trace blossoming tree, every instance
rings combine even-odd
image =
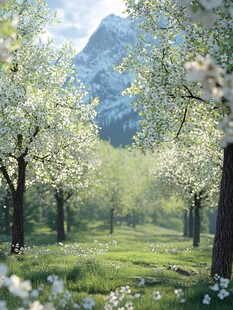
[[[14,210],[13,219],[11,252],[14,253],[23,250],[24,245],[23,210],[24,193],[27,179],[27,171],[33,169],[38,177],[48,175],[48,168],[56,181],[56,185],[67,172],[72,173],[83,168],[79,166],[80,158],[79,154],[83,154],[83,149],[91,144],[96,133],[96,126],[93,121],[95,102],[87,104],[83,103],[84,92],[82,87],[74,89],[73,82],[74,70],[72,65],[74,53],[69,43],[65,43],[59,52],[51,47],[51,42],[42,43],[40,39],[43,30],[52,23],[45,2],[38,0],[35,5],[27,1],[20,2],[10,1],[4,12],[9,16],[15,13],[19,16],[18,37],[22,43],[21,48],[13,52],[11,66],[3,65],[0,72],[0,125],[0,165],[1,175],[6,181],[11,190]]]
[[[200,210],[203,205],[206,205],[210,207],[216,207],[216,194],[218,190],[220,171],[221,171],[220,160],[221,157],[218,151],[214,152],[210,141],[206,136],[209,132],[202,136],[203,142],[208,141],[208,145],[192,142],[189,147],[170,142],[168,148],[165,143],[155,154],[155,157],[157,161],[157,166],[154,171],[155,178],[166,184],[170,191],[170,195],[175,193],[177,197],[180,196],[189,203],[189,237],[193,237],[193,246],[198,246],[200,242]],[[194,212],[194,220],[192,218]],[[214,140],[213,135],[212,138]]]
[[[172,139],[190,141],[192,129],[199,132],[201,142],[201,132],[216,130],[217,123],[221,124],[225,134],[221,141],[224,151],[223,172],[219,203],[219,208],[216,234],[213,248],[212,275],[216,273],[224,277],[230,278],[232,268],[233,224],[233,213],[232,194],[233,183],[232,166],[233,160],[232,131],[232,101],[233,95],[232,68],[233,64],[232,55],[232,3],[228,0],[202,0],[198,1],[180,0],[169,1],[145,0],[138,1],[126,0],[128,13],[141,24],[143,30],[136,48],[130,51],[119,70],[130,70],[136,73],[136,81],[128,91],[131,95],[137,95],[135,102],[135,107],[140,109],[142,130],[136,138],[136,143],[143,148],[150,148],[154,149],[159,142],[173,140]],[[211,54],[212,58],[206,55]]]

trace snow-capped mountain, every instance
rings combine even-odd
[[[132,45],[136,43],[136,29],[135,24],[131,22],[130,18],[122,18],[112,14],[104,18],[97,29],[90,38],[86,46],[76,57],[76,67],[80,81],[87,87],[91,87],[90,97],[91,96],[100,98],[100,105],[98,109],[97,121],[101,128],[100,134],[103,139],[110,139],[111,143],[116,146],[120,144],[131,144],[132,140],[132,136],[138,129],[138,116],[133,110],[130,104],[131,98],[128,96],[122,96],[121,92],[133,82],[134,78],[132,74],[126,73],[121,74],[113,69],[113,65],[120,65],[122,58],[126,56],[125,45]]]

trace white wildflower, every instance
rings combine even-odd
[[[30,306],[29,310],[43,310],[44,308],[44,306],[38,301],[34,301],[34,302],[30,304]]]
[[[206,293],[202,302],[204,304],[209,305],[211,300],[211,297],[207,294]]]
[[[62,280],[57,279],[53,282],[52,287],[51,289],[53,294],[63,293],[64,289],[64,284],[63,280]]]
[[[220,287],[223,288],[228,288],[228,287],[230,280],[226,278],[221,277],[220,280]]]
[[[145,279],[143,278],[142,277],[138,284],[138,287],[144,286],[145,284]]]
[[[113,240],[112,243],[113,246],[117,246],[117,241],[115,240]]]
[[[228,296],[229,296],[229,292],[223,288],[223,289],[220,290],[217,296],[219,297],[219,299],[223,300],[225,298]]]
[[[39,291],[35,289],[34,288],[31,292],[31,294],[30,294],[32,298],[38,298],[39,296]]]
[[[115,292],[111,292],[109,296],[109,300],[108,298],[110,305],[111,303],[112,307],[117,307],[119,305],[119,301],[120,302],[118,297],[120,296]]]
[[[95,305],[95,301],[90,297],[86,297],[83,301],[83,308],[86,309],[92,309]]]
[[[219,285],[220,284],[216,283],[212,286],[209,286],[210,289],[214,291],[219,291],[220,287],[219,289]]]
[[[161,293],[158,291],[153,291],[152,294],[152,298],[155,302],[156,301],[160,299],[161,299]]]
[[[57,280],[58,280],[58,276],[54,275],[50,275],[47,277],[47,281],[51,282],[52,283]]]
[[[134,306],[132,302],[126,302],[125,307],[125,309],[132,310],[134,309]]]
[[[181,290],[183,289],[175,289],[174,292],[178,298],[181,297],[185,296],[184,295],[183,291]]]
[[[51,302],[47,302],[49,303],[44,304],[44,310],[56,310],[56,308],[55,308],[53,303]]]
[[[131,290],[129,286],[123,286],[120,288],[120,292],[124,294],[126,294],[126,295],[131,293]]]
[[[8,287],[9,291],[13,294],[23,299],[28,298],[30,290],[32,289],[30,281],[28,280],[21,282],[18,276],[14,275],[13,275],[9,278],[7,278],[5,282]]]

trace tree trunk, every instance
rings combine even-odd
[[[67,232],[71,232],[71,227],[72,219],[70,207],[70,204],[68,204],[66,209],[67,211]]]
[[[192,238],[193,236],[193,206],[191,206],[189,210],[189,230],[188,237]]]
[[[193,243],[193,247],[198,247],[200,243],[200,213],[201,201],[200,194],[195,193],[194,196],[194,205],[195,203],[194,210],[194,228]]]
[[[183,235],[184,237],[188,237],[188,211],[186,208],[184,211],[184,231]]]
[[[212,258],[211,276],[217,274],[222,277],[230,279],[231,278],[233,257],[233,144],[229,144],[224,150],[224,155],[222,175],[220,195],[218,206],[217,222],[216,227],[216,232],[214,240]]]
[[[60,189],[56,189],[55,197],[57,202],[57,242],[61,242],[66,240],[66,238],[64,226],[64,197],[62,188],[58,188]]]
[[[12,202],[11,199],[11,193],[9,189],[6,190],[5,198],[4,215],[4,221],[5,227],[4,231],[6,235],[10,235],[11,231],[10,228],[10,224],[11,220],[10,217],[10,206]]]
[[[110,234],[113,234],[114,230],[114,208],[111,208],[110,211]]]
[[[24,199],[25,183],[26,167],[27,163],[25,162],[24,157],[19,157],[17,161],[18,161],[18,172],[17,187],[15,192],[12,192],[13,204],[13,212],[12,233],[12,238],[11,253],[21,254],[23,252],[24,244],[24,214],[23,205]]]
[[[136,213],[134,208],[132,211],[132,227],[135,228],[136,226]]]

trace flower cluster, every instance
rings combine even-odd
[[[230,294],[228,288],[230,280],[219,276],[219,275],[214,275],[215,283],[211,286],[208,287],[213,291],[217,293],[217,295],[218,299],[222,300],[229,296]],[[211,297],[208,295],[210,294],[205,294],[202,303],[208,305],[211,303]]]
[[[131,295],[131,288],[128,286],[123,286],[118,289],[117,289],[113,292],[112,292],[105,298],[104,298],[106,301],[104,309],[107,310],[112,310],[115,308],[118,310],[132,310],[134,309],[134,305],[132,301],[133,299],[138,298],[141,296],[140,293],[137,293],[133,295]]]
[[[156,290],[157,291],[153,291],[152,294],[152,299],[155,301],[157,301],[161,299],[161,295],[160,291]]]
[[[233,143],[233,73],[229,74],[224,74],[224,70],[219,66],[215,65],[210,55],[205,56],[207,57],[197,56],[195,61],[188,62],[184,65],[187,71],[187,81],[193,81],[202,82],[204,87],[204,99],[207,100],[216,99],[220,99],[227,105],[229,109],[229,113],[225,117],[222,122],[219,123],[219,128],[224,131],[224,135],[221,141],[221,146],[226,147],[229,143]]]
[[[204,86],[204,97],[207,101],[213,98],[218,99],[222,97],[223,95],[223,81],[222,77],[223,73],[223,69],[215,65],[210,55],[205,56],[207,57],[197,56],[196,60],[191,62],[187,62],[185,65],[185,69],[187,70],[187,79],[190,83],[190,81],[194,81],[203,82]]]
[[[21,299],[22,303],[22,307],[18,308],[18,310],[49,310],[62,309],[68,307],[72,309],[80,309],[81,307],[84,309],[91,309],[95,306],[95,302],[93,301],[91,297],[86,297],[79,306],[74,300],[71,293],[67,290],[64,289],[64,282],[55,275],[49,275],[47,279],[51,284],[51,290],[48,296],[48,301],[42,304],[38,299],[44,288],[44,285],[39,285],[38,289],[33,289],[30,280],[23,281],[16,275],[12,275],[9,277],[7,277],[7,268],[5,264],[0,264],[0,287],[6,287],[11,295]],[[7,302],[1,299],[0,304],[0,310],[7,310]]]
[[[18,243],[14,244],[16,245],[12,244],[12,248],[13,248],[15,253],[19,254],[23,254],[24,250],[24,247],[21,246],[20,247]]]
[[[179,300],[181,302],[179,303],[184,303],[186,301],[184,297],[184,293],[182,289],[175,289],[174,292]]]

